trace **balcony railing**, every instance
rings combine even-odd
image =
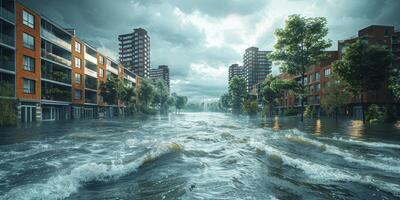
[[[70,90],[61,89],[56,87],[42,87],[42,99],[48,100],[59,101],[71,102],[71,94]]]
[[[60,56],[58,56],[50,52],[48,52],[44,49],[41,49],[41,56],[43,57],[51,60],[68,66],[69,67],[71,67],[71,61],[64,58]]]
[[[4,34],[0,34],[0,42],[7,45],[14,47],[15,47],[14,37]]]
[[[63,72],[55,71],[57,72],[47,72],[42,70],[41,77],[42,75],[42,79],[43,78],[59,82],[69,84],[71,84],[71,79],[68,75],[67,73]]]
[[[41,28],[41,36],[42,36],[53,43],[65,48],[66,49],[70,51],[71,51],[71,44],[65,41],[54,35],[54,34],[43,28]]]
[[[0,57],[0,68],[3,69],[11,71],[15,71],[15,64],[13,60],[5,60],[4,58]]]
[[[97,59],[91,55],[87,53],[85,53],[85,59],[97,65]]]
[[[15,22],[15,14],[12,12],[11,12],[8,10],[0,6],[0,16],[12,22]]]

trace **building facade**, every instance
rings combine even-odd
[[[229,66],[229,81],[234,77],[236,76],[241,77],[245,78],[244,77],[244,71],[243,67],[238,65],[239,64],[231,64],[233,65]]]
[[[306,90],[308,93],[307,97],[304,103],[307,106],[314,106],[319,114],[324,111],[321,108],[321,101],[328,93],[327,86],[338,80],[335,80],[332,76],[332,65],[336,60],[341,59],[346,48],[358,39],[360,39],[367,43],[384,47],[391,51],[394,57],[393,64],[399,64],[400,53],[399,38],[400,33],[395,30],[393,26],[386,26],[372,25],[358,31],[358,35],[347,39],[338,41],[338,51],[327,51],[328,57],[327,59],[317,65],[310,67],[304,78]],[[383,87],[375,91],[369,91],[364,94],[364,102],[367,104],[375,104],[382,105],[395,103],[394,98],[387,86],[387,80],[383,80]],[[347,99],[345,99],[346,108],[345,112],[350,116],[357,118],[361,118],[362,109],[361,111],[360,101],[359,97],[353,97],[351,96]],[[278,111],[282,111],[288,108],[296,108],[300,107],[300,99],[291,94],[285,93],[280,101],[280,105],[276,107]],[[292,79],[301,83],[301,76],[291,76],[287,74],[282,74],[278,76],[284,79]]]
[[[265,78],[271,73],[271,68],[272,62],[268,60],[267,55],[272,51],[261,51],[256,47],[251,47],[247,49],[246,49],[244,54],[243,56],[244,78],[245,76],[246,82],[247,92],[251,92],[254,87],[258,84],[259,84],[266,79]]]
[[[120,63],[127,67],[129,70],[142,77],[149,78],[150,76],[150,38],[148,35],[146,30],[141,28],[137,28],[131,33],[119,35],[118,39],[119,41],[119,59]]]
[[[0,50],[1,55],[0,60],[0,98],[10,98],[16,100],[17,114],[19,122],[26,122],[60,120],[76,118],[93,118],[98,116],[99,108],[110,106],[104,103],[100,97],[99,83],[108,81],[106,76],[114,74],[121,79],[117,74],[125,68],[112,61],[105,55],[98,51],[92,46],[78,38],[73,29],[65,29],[56,23],[23,5],[17,1],[9,0],[1,0],[0,22],[2,27],[1,31]],[[126,79],[134,84],[136,78],[132,75]]]
[[[166,86],[167,86],[169,92],[170,90],[170,84],[169,71],[169,67],[166,65],[162,65],[158,66],[158,69],[151,69],[150,72],[150,79],[154,80],[159,80],[163,81]]]

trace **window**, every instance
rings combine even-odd
[[[24,55],[23,58],[23,66],[24,70],[34,72],[35,70],[35,59],[31,57],[27,56]]]
[[[76,100],[80,100],[82,96],[81,93],[82,93],[81,90],[77,89],[75,89],[75,93],[74,98]]]
[[[315,88],[315,92],[319,92],[320,90],[320,84],[318,84],[320,83],[316,84],[314,90]]]
[[[24,77],[23,82],[23,92],[26,94],[34,94],[35,92],[35,82],[34,80],[26,79]]]
[[[105,57],[101,56],[99,58],[100,62],[99,60],[100,64],[104,64],[104,58]]]
[[[81,52],[81,44],[79,42],[75,42],[75,51],[79,53]]]
[[[34,40],[33,36],[29,35],[30,34],[23,33],[23,44],[25,48],[28,48],[34,50],[35,46],[34,44]]]
[[[81,74],[75,73],[75,83],[77,84],[81,84]]]
[[[320,74],[321,73],[317,72],[315,74],[315,81],[319,81],[320,79]]]
[[[324,76],[326,77],[330,76],[331,73],[331,69],[329,68],[327,69],[325,69],[324,72]]]
[[[98,76],[103,77],[104,75],[104,69],[101,69],[101,67],[99,73],[101,74]]]
[[[23,24],[31,28],[34,28],[34,16],[26,11],[24,9],[23,12]]]
[[[81,68],[81,59],[77,58],[75,58],[75,64],[76,68]]]

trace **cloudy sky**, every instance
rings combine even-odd
[[[394,25],[398,30],[400,26],[400,0],[20,0],[25,4],[63,26],[67,28],[75,28],[79,37],[95,45],[108,55],[116,59],[118,55],[118,46],[117,35],[130,32],[137,27],[141,27],[147,30],[151,38],[151,66],[156,67],[162,64],[169,64],[171,76],[171,90],[191,97],[191,101],[218,97],[227,90],[227,80],[228,66],[233,63],[242,63],[242,56],[245,49],[251,46],[256,46],[264,50],[271,50],[275,40],[273,31],[282,25],[289,14],[300,14],[311,17],[318,16],[323,16],[328,19],[329,37],[334,43],[332,49],[336,48],[337,39],[343,39],[356,35],[358,30],[371,24],[377,24]],[[276,66],[272,71],[277,72]]]

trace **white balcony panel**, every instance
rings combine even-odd
[[[98,78],[98,76],[97,72],[87,68],[85,68],[85,71],[84,69],[86,75],[87,75],[91,76],[95,78]]]

